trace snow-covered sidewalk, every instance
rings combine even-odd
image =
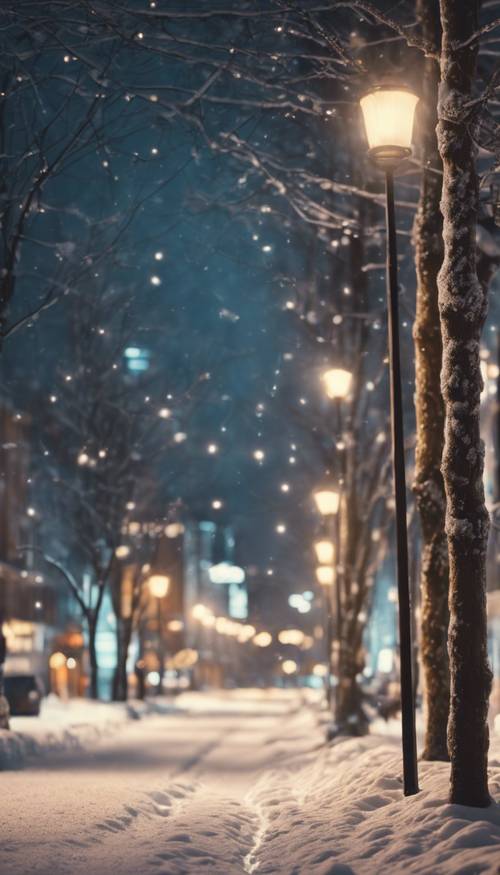
[[[296,690],[242,690],[209,694],[188,693],[179,697],[170,713],[128,723],[121,731],[90,746],[33,759],[30,768],[3,776],[8,804],[3,811],[3,842],[0,848],[1,875],[143,875],[150,871],[163,875],[243,875],[407,875],[498,875],[500,860],[500,809],[497,803],[482,811],[447,804],[448,765],[420,763],[421,792],[416,797],[402,797],[400,741],[388,733],[325,745],[317,700]],[[500,799],[500,738],[492,738],[490,791]]]
[[[488,809],[475,809],[447,804],[449,766],[441,763],[420,763],[420,794],[406,799],[402,795],[401,756],[397,739],[370,736],[362,739],[345,740],[318,752],[314,760],[286,775],[265,774],[248,796],[260,819],[260,838],[252,856],[253,870],[262,875],[273,873],[317,873],[321,875],[377,875],[381,873],[417,873],[423,875],[471,875],[500,872],[500,808],[497,802]],[[500,746],[496,737],[492,745],[490,790],[496,799],[500,799]]]

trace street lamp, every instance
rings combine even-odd
[[[159,678],[157,691],[159,695],[162,690],[165,661],[164,644],[163,636],[162,599],[167,595],[170,587],[170,579],[167,575],[157,574],[151,574],[147,581],[148,588],[151,595],[156,599],[157,605],[158,639]]]
[[[328,708],[332,702],[331,678],[332,664],[332,650],[334,618],[333,619],[331,588],[335,582],[334,559],[334,545],[328,536],[315,543],[315,550],[319,565],[316,569],[316,579],[322,587],[325,604],[325,633],[328,671],[325,677],[326,685],[325,689]],[[336,490],[325,488],[314,492],[314,499],[318,510],[324,521],[324,528],[330,535],[333,528],[334,518],[339,513],[340,493]],[[336,608],[335,624],[337,637],[340,638],[341,618],[340,592],[337,585],[335,594]],[[344,389],[347,382],[344,380]]]
[[[369,147],[369,153],[374,161],[385,173],[386,183],[387,263],[386,267],[389,345],[393,469],[396,515],[397,561],[399,616],[402,727],[404,795],[413,795],[419,791],[416,750],[415,709],[412,676],[411,616],[409,585],[404,438],[399,339],[399,322],[396,233],[394,199],[394,173],[401,161],[410,155],[414,115],[418,97],[406,88],[382,85],[365,94],[360,101]]]
[[[314,545],[318,563],[322,566],[326,566],[333,565],[334,557],[334,543],[330,540],[324,539],[316,542]]]
[[[330,565],[321,565],[316,568],[316,576],[318,583],[325,587],[329,587],[333,586],[335,575],[333,567]]]
[[[352,372],[339,368],[326,370],[322,377],[326,390],[327,394],[330,399],[345,399],[349,393],[352,381]]]
[[[328,489],[319,490],[314,493],[314,499],[318,510],[321,515],[326,517],[337,514],[339,503],[339,493],[336,491]]]

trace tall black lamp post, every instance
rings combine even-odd
[[[419,792],[416,748],[415,707],[412,674],[411,611],[410,607],[404,439],[400,359],[397,252],[394,199],[394,174],[401,161],[410,155],[414,114],[418,97],[410,91],[400,87],[384,85],[373,89],[362,97],[360,102],[369,146],[369,153],[376,164],[385,172],[386,182],[387,262],[387,292],[393,468],[396,514],[397,564],[399,621],[404,795],[412,795]]]

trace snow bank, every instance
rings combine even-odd
[[[166,713],[175,709],[165,700],[157,701],[132,701],[128,703],[108,703],[75,698],[65,702],[51,694],[42,703],[41,713],[39,717],[13,717],[10,722],[12,731],[0,730],[0,770],[21,768],[28,759],[53,753],[90,747],[102,738],[115,732],[132,720],[140,719],[149,714]]]
[[[420,794],[406,798],[402,795],[401,756],[397,739],[370,736],[362,739],[343,740],[319,751],[305,766],[301,765],[287,774],[265,773],[247,798],[259,817],[259,824],[254,847],[246,862],[246,872],[321,875],[373,875],[377,873],[417,873],[421,875],[473,875],[499,872],[500,854],[500,808],[497,802],[485,810],[447,804],[449,765],[441,763],[420,763]],[[492,740],[490,792],[497,800],[500,796],[500,738]]]

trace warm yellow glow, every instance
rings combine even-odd
[[[297,663],[293,660],[288,659],[283,661],[282,665],[282,669],[284,673],[288,675],[293,674],[297,671]]]
[[[178,632],[182,630],[184,626],[184,625],[183,621],[176,619],[169,621],[167,625],[167,629],[172,632]]]
[[[309,635],[304,635],[304,637],[301,646],[300,644],[301,650],[309,650],[313,647],[315,642],[313,637]]]
[[[332,399],[342,399],[346,398],[350,390],[352,379],[352,373],[344,369],[336,368],[325,372],[322,377],[328,397]]]
[[[299,646],[303,643],[304,639],[304,634],[301,630],[295,629],[287,629],[279,632],[278,639],[281,644],[286,644],[290,645]]]
[[[128,557],[130,553],[130,549],[131,548],[126,545],[119,545],[115,550],[115,554],[117,558],[122,559]]]
[[[389,88],[379,88],[365,95],[360,101],[366,133],[370,150],[394,147],[397,149],[410,150],[411,146],[415,109],[419,98],[409,91]]]
[[[339,505],[339,493],[332,490],[320,490],[315,492],[314,497],[318,511],[322,516],[332,515],[337,513]]]
[[[256,633],[255,627],[249,624],[240,627],[238,636],[238,640],[240,643],[244,643],[254,637]]]
[[[201,623],[203,627],[208,628],[214,628],[216,621],[216,619],[212,613],[208,612],[201,617]]]
[[[170,579],[168,576],[159,574],[153,574],[148,580],[148,587],[152,596],[159,599],[165,597],[169,591],[170,583]]]
[[[318,677],[325,677],[327,673],[327,667],[325,664],[319,663],[314,665],[312,671],[313,675],[317,676]]]
[[[192,611],[192,615],[194,619],[200,620],[211,613],[207,607],[200,603],[198,603],[193,606]]]
[[[172,667],[176,669],[188,669],[197,663],[199,658],[198,652],[195,649],[187,648],[177,652],[171,660]]]
[[[183,534],[184,530],[184,526],[180,523],[170,523],[165,527],[164,531],[167,538],[176,538]]]
[[[231,634],[231,630],[232,622],[225,617],[221,616],[216,618],[215,627],[216,631],[220,634]]]
[[[253,638],[253,642],[256,646],[264,648],[269,646],[272,642],[272,635],[269,633],[264,631],[259,633]]]
[[[316,568],[316,576],[319,583],[326,586],[332,586],[334,582],[334,571],[333,567],[325,565],[327,566],[320,566]]]
[[[49,663],[50,668],[56,670],[65,666],[66,666],[66,656],[61,652],[55,652],[50,656]]]
[[[314,547],[316,554],[318,563],[321,565],[332,565],[334,561],[334,545],[332,541],[328,540],[321,540],[315,543]]]

